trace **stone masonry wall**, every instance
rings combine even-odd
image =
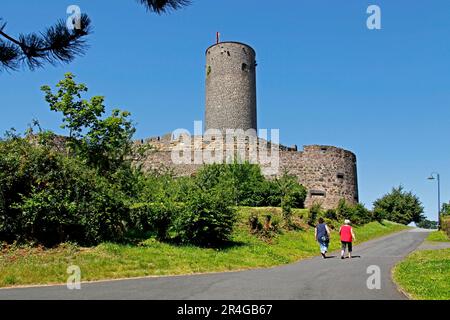
[[[206,52],[206,97],[205,120],[206,130],[211,129],[216,129],[224,131],[227,129],[242,129],[245,131],[249,129],[257,129],[256,85],[256,53],[250,46],[236,42],[222,42],[209,47]]]
[[[315,202],[320,203],[324,209],[336,208],[340,199],[344,198],[349,203],[354,204],[358,203],[358,190],[356,156],[351,152],[333,146],[305,145],[303,151],[298,151],[294,148],[279,146],[280,166],[277,176],[281,176],[285,171],[297,177],[299,182],[309,190],[305,204],[308,208]],[[146,152],[145,157],[136,157],[135,162],[141,165],[144,171],[155,170],[170,170],[177,176],[192,176],[201,168],[201,164],[190,164],[174,165],[171,155],[173,149],[179,142],[171,142],[169,136],[161,138],[154,138],[139,142],[137,145],[152,145],[153,149]],[[194,151],[190,155],[194,160]],[[201,148],[207,148],[204,143]]]
[[[291,174],[297,176],[299,180],[308,190],[308,194],[305,205],[309,207],[315,202],[320,203],[324,209],[336,208],[340,199],[344,199],[351,204],[355,204],[359,202],[357,175],[356,156],[351,152],[336,147],[312,145],[313,146],[305,146],[303,152],[284,151],[280,152],[280,161],[281,171],[286,170]]]

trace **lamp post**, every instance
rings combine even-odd
[[[431,180],[437,180],[438,188],[438,228],[440,231],[441,227],[441,210],[440,193],[440,177],[439,173],[435,172],[433,172],[428,179]]]

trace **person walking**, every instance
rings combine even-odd
[[[350,220],[346,219],[343,226],[342,225],[339,231],[341,240],[342,247],[341,254],[341,259],[345,259],[345,252],[347,248],[348,250],[348,258],[351,259],[352,257],[352,244],[356,239]]]
[[[323,219],[324,218],[319,218],[318,222],[319,222],[315,229],[315,238],[318,243],[319,243],[320,247],[320,251],[323,258],[326,259],[326,252],[327,254],[330,238],[331,233],[328,227],[325,223]]]

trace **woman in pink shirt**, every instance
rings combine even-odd
[[[351,260],[352,256],[352,242],[356,240],[356,238],[352,228],[350,224],[350,220],[346,219],[343,226],[342,225],[339,231],[342,245],[341,258],[342,259],[344,259],[345,251],[347,247],[348,249],[348,256]]]

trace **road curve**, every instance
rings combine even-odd
[[[407,299],[397,289],[391,278],[391,270],[394,265],[421,244],[428,234],[419,230],[409,230],[366,242],[354,248],[355,258],[342,260],[337,256],[326,260],[318,257],[275,268],[235,272],[197,275],[110,281],[91,283],[83,283],[80,290],[68,290],[66,286],[59,286],[5,289],[0,290],[0,300],[11,299],[27,300],[31,299],[44,300],[52,299],[61,300],[81,300],[128,299],[139,300],[146,299],[215,300],[219,299],[232,300],[324,299],[376,300],[381,299]],[[381,289],[368,289],[367,284],[369,266],[377,266],[381,272]]]

